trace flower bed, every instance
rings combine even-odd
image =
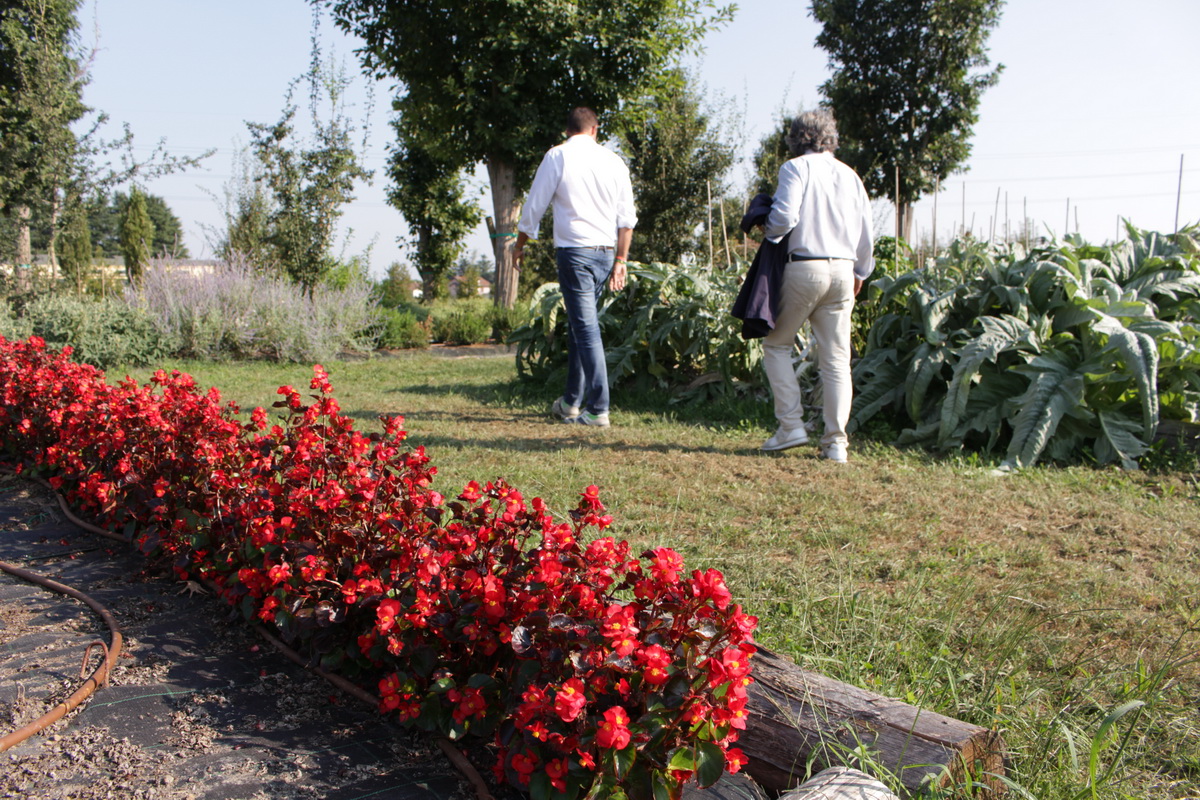
[[[315,366],[309,403],[292,386],[279,388],[282,424],[271,425],[264,409],[255,408],[246,424],[214,388],[202,394],[187,374],[158,372],[146,386],[129,379],[110,386],[101,371],[70,361],[70,349],[49,353],[42,341],[9,342],[0,337],[0,440],[19,468],[40,471],[82,511],[130,537],[147,556],[167,562],[177,575],[208,579],[247,619],[267,622],[320,666],[379,689],[381,711],[455,739],[470,734],[494,738],[498,755],[494,772],[538,798],[675,797],[692,776],[705,786],[746,761],[733,743],[745,723],[755,620],[735,605],[718,570],[686,572],[681,556],[665,547],[634,556],[628,544],[601,534],[612,522],[592,485],[565,522],[503,482],[471,483],[453,500],[430,488],[436,471],[421,447],[406,450],[401,417],[383,418],[383,432],[364,436],[340,410],[324,369]]]

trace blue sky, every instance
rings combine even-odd
[[[978,235],[1017,226],[1024,213],[1055,234],[1077,229],[1095,242],[1113,238],[1122,215],[1145,229],[1173,230],[1183,158],[1180,224],[1200,222],[1200,59],[1193,33],[1200,28],[1200,4],[1190,0],[1144,0],[1135,6],[1110,0],[1009,0],[989,43],[991,59],[1006,66],[999,83],[984,95],[967,173],[949,178],[936,201],[937,228],[943,240],[965,223]],[[182,222],[193,256],[211,256],[202,227],[219,223],[217,196],[232,173],[234,152],[248,142],[245,121],[274,122],[279,118],[288,84],[307,70],[313,11],[305,0],[85,0],[80,15],[84,44],[97,46],[84,99],[118,123],[129,122],[143,157],[163,138],[171,153],[193,155],[216,148],[202,169],[154,181],[147,190],[165,197]],[[745,0],[732,23],[708,36],[703,54],[688,59],[717,115],[733,121],[734,140],[746,158],[784,109],[816,105],[827,71],[825,54],[814,46],[818,29],[804,0]],[[379,175],[371,186],[362,187],[344,219],[342,249],[348,255],[371,249],[372,272],[379,276],[393,260],[407,260],[395,238],[407,235],[402,218],[385,203],[385,180]],[[390,86],[376,85],[366,166],[379,170],[386,161]],[[320,31],[325,50],[344,58],[349,70],[357,76],[356,44],[327,24]],[[923,237],[932,231],[935,202],[927,198],[918,205],[916,224]],[[357,80],[355,116],[367,109],[365,81]],[[485,233],[472,234],[467,246],[483,253],[488,246]],[[747,168],[738,166],[729,180],[739,191],[746,184]],[[881,209],[880,226],[890,230],[891,215]]]

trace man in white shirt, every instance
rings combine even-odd
[[[848,438],[846,432],[852,397],[850,361],[851,315],[857,293],[874,268],[870,201],[860,178],[846,165],[833,157],[838,142],[836,124],[830,111],[821,109],[800,114],[793,122],[787,140],[793,158],[780,167],[778,188],[763,232],[768,241],[779,242],[786,236],[789,259],[785,269],[774,328],[764,340],[764,367],[772,389],[778,429],[760,448],[766,451],[784,450],[807,443],[799,385],[792,362],[795,335],[808,320],[817,346],[824,401],[823,414],[822,456],[840,464],[847,461]]]
[[[626,260],[636,218],[629,169],[618,155],[597,143],[598,119],[591,109],[580,107],[568,114],[567,140],[546,153],[534,177],[519,224],[515,255],[519,269],[526,242],[537,237],[540,221],[548,207],[553,206],[554,240],[559,281],[568,318],[568,372],[565,391],[552,405],[552,413],[564,421],[603,427],[609,426],[609,391],[605,355],[597,317],[598,302],[606,282],[614,292],[624,288],[626,280]]]

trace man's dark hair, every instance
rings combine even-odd
[[[569,114],[567,120],[566,128],[568,135],[573,135],[589,131],[591,128],[598,125],[598,118],[596,114],[592,109],[585,107],[576,107]]]

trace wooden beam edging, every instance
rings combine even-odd
[[[998,732],[900,702],[802,669],[789,659],[760,647],[753,660],[755,681],[750,688],[747,726],[737,742],[749,760],[744,770],[769,792],[778,793],[796,786],[811,767],[813,772],[855,761],[848,751],[861,747],[871,752],[876,764],[900,778],[905,795],[915,794],[924,786],[945,787],[972,782],[993,797],[1003,794],[1006,747]]]

